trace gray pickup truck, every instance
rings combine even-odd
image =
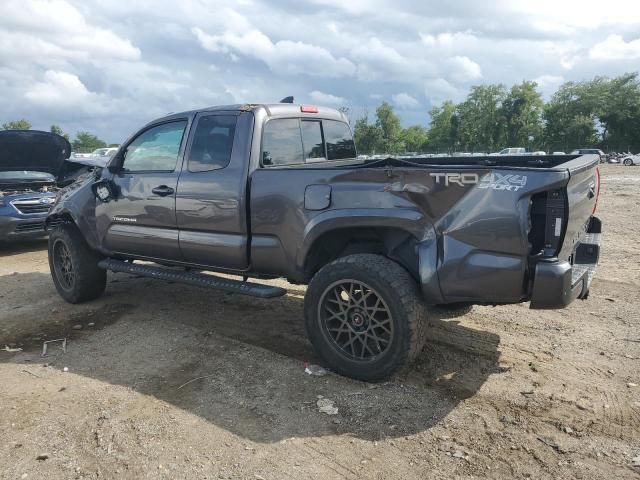
[[[125,272],[264,298],[283,296],[285,289],[248,280],[283,277],[295,284],[308,284],[303,307],[309,339],[329,367],[342,374],[364,380],[384,379],[420,352],[425,338],[425,322],[433,305],[530,303],[531,308],[563,308],[576,298],[586,298],[599,255],[600,222],[594,215],[599,191],[598,156],[583,156],[410,158],[375,160],[358,159],[347,119],[335,109],[293,104],[249,104],[209,108],[170,115],[149,123],[125,142],[104,169],[60,191],[48,216],[50,269],[56,288],[64,299],[74,304],[100,297],[106,286],[106,271]]]

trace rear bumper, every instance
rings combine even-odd
[[[573,263],[566,261],[561,261],[556,258],[541,259],[536,263],[531,297],[530,308],[535,309],[555,309],[565,307],[577,298],[586,298],[599,260],[601,223],[598,218],[592,217],[587,233],[576,249],[573,256]]]
[[[44,223],[46,218],[46,214],[41,216],[30,216],[30,218],[24,218],[12,216],[0,216],[0,241],[9,241],[42,237],[46,235]]]

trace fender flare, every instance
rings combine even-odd
[[[79,216],[63,202],[54,206],[47,216],[45,223],[47,229],[51,228],[52,220],[53,217],[69,217],[73,223],[78,229],[82,236],[92,249],[98,249],[98,245],[96,231],[87,220],[86,218]]]
[[[323,212],[313,218],[305,228],[302,241],[296,252],[296,270],[300,272],[304,271],[305,263],[314,243],[323,235],[330,232],[350,228],[382,228],[403,230],[415,237],[417,241],[418,268],[420,279],[420,287],[428,303],[432,304],[443,303],[437,271],[438,261],[438,242],[435,228],[427,217],[418,210],[405,208],[383,209],[361,208],[363,209],[339,209]]]

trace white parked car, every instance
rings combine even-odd
[[[521,147],[511,147],[509,148],[505,148],[498,152],[497,151],[497,155],[522,155],[526,154],[526,149]]]
[[[626,166],[639,165],[640,165],[640,154],[635,154],[637,155],[632,155],[626,156],[621,159],[621,163]]]
[[[91,153],[91,156],[100,157],[106,157],[110,158],[112,156],[116,153],[118,149],[113,147],[109,147],[111,148],[99,148],[95,150]]]

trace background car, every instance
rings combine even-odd
[[[91,156],[96,157],[106,157],[110,158],[117,152],[118,148],[114,147],[108,147],[106,148],[99,148],[95,150],[91,153]]]
[[[621,159],[621,163],[626,166],[640,165],[640,154],[635,154],[637,155],[631,155],[624,157]]]
[[[32,130],[9,130],[0,132],[0,242],[41,237],[46,234],[44,221],[51,206],[54,202],[58,186],[56,176],[63,171],[64,160],[68,157],[71,147],[65,138],[51,133]]]

